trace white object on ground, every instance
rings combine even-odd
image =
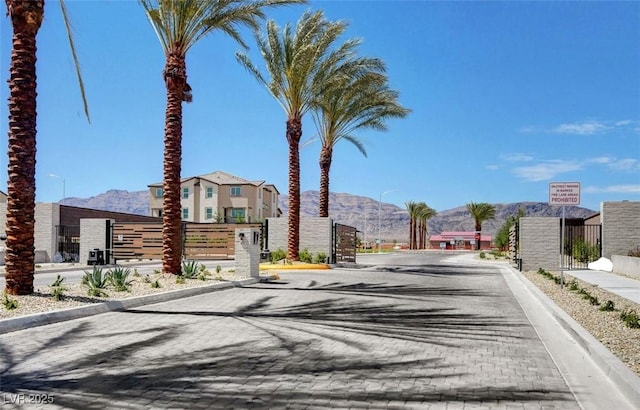
[[[592,262],[588,264],[588,269],[593,270],[598,270],[602,271],[611,272],[613,271],[613,263],[609,259],[602,257],[596,261]]]

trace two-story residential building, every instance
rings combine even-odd
[[[251,181],[219,171],[213,173],[181,179],[181,186],[182,221],[193,222],[229,223],[236,222],[258,222],[270,217],[278,217],[282,215],[278,207],[279,192],[273,184],[268,184],[263,181]],[[151,216],[161,217],[163,208],[163,183],[155,183],[148,186],[150,191],[150,208]]]

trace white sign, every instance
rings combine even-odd
[[[549,205],[574,205],[576,206],[580,204],[580,182],[553,182],[549,184]]]

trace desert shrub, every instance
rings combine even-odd
[[[177,276],[176,279],[176,284],[185,284],[186,282],[185,278],[182,276]]]
[[[301,262],[310,263],[313,261],[313,257],[312,255],[307,248],[306,248],[299,252],[299,258]]]
[[[64,298],[64,293],[67,289],[61,284],[64,280],[64,278],[59,274],[58,274],[55,281],[50,285],[52,293],[54,300],[59,301],[63,300]]]
[[[216,269],[216,273],[219,274],[220,274],[220,273],[222,269],[220,265],[217,265],[215,271]]]
[[[91,272],[84,271],[85,274],[82,279],[82,283],[88,288],[87,292],[89,296],[101,297],[102,296],[108,296],[105,290],[107,286],[108,280],[108,275],[103,275],[102,268],[95,266]]]
[[[9,297],[6,293],[4,293],[3,302],[2,302],[6,310],[10,310],[17,309],[18,307],[18,303],[16,299],[13,299]]]
[[[271,262],[274,263],[275,263],[281,260],[286,259],[287,255],[285,251],[279,248],[275,251],[271,253]]]
[[[162,286],[159,281],[160,280],[156,280],[153,282],[151,282],[151,288],[161,288]]]
[[[640,257],[640,246],[639,246],[634,249],[630,250],[627,255],[627,256],[636,257]]]
[[[613,301],[609,300],[608,300],[600,307],[600,311],[614,311],[615,309],[615,305]]]
[[[323,252],[320,252],[315,256],[314,261],[316,263],[326,263],[327,259],[327,255]]]
[[[640,318],[637,313],[633,310],[624,310],[624,311],[620,313],[620,319],[624,322],[627,327],[632,328],[640,328]]]
[[[131,273],[130,268],[116,267],[108,271],[107,275],[109,283],[113,286],[115,290],[119,292],[124,291],[128,291],[131,284],[134,280],[128,279]]]
[[[485,251],[484,253],[483,251],[479,253],[479,257],[482,259],[485,259],[486,257]]]
[[[573,245],[573,251],[572,256],[579,262],[585,263],[586,262],[591,262],[597,260],[600,255],[599,247],[596,245],[592,245],[581,239],[577,239]]]

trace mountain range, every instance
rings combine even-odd
[[[330,193],[329,204],[329,213],[334,222],[355,227],[365,235],[364,239],[373,240],[379,237],[387,241],[396,240],[403,243],[408,239],[409,216],[405,209],[389,203],[381,203],[376,199],[344,193]],[[65,205],[95,209],[143,215],[149,215],[149,190],[128,192],[130,191],[113,189],[90,198],[65,198],[60,203]],[[493,203],[496,209],[496,215],[494,219],[484,222],[482,228],[483,234],[495,235],[508,217],[517,214],[519,209],[523,209],[526,216],[550,216],[561,217],[562,208],[542,202]],[[474,222],[464,205],[456,208],[440,211],[429,222],[429,234],[437,234],[446,231],[474,231]],[[318,216],[319,191],[306,191],[301,193],[301,217]],[[566,218],[586,218],[598,212],[590,209],[572,206],[568,206],[565,210]],[[279,201],[279,206],[285,217],[288,212],[288,196],[282,194]]]

